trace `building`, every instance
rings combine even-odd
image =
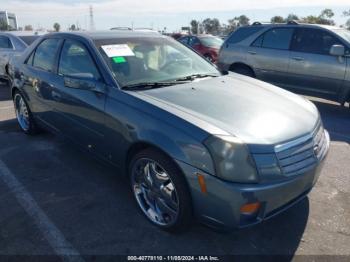
[[[2,21],[9,26],[11,30],[18,30],[18,26],[17,19],[16,15],[14,13],[10,13],[6,11],[0,11],[0,21]]]

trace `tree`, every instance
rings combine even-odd
[[[333,13],[332,9],[326,9],[322,10],[322,11],[319,17],[322,18],[327,19],[331,19],[334,15],[334,11]]]
[[[60,24],[56,22],[57,23],[54,23],[53,27],[56,32],[59,32],[60,30]]]
[[[208,18],[204,20],[202,24],[203,24],[204,29],[206,33],[213,34],[218,34],[220,30],[220,23],[218,19],[217,18],[213,18],[213,19]]]
[[[233,31],[237,28],[238,24],[238,22],[235,18],[233,19],[228,20],[228,26],[227,24],[228,30],[232,32]]]
[[[296,15],[292,13],[288,15],[285,20],[286,22],[293,21],[298,21],[299,19],[300,18]]]
[[[345,26],[349,31],[350,29],[350,19],[348,19],[345,24]]]
[[[25,25],[24,30],[27,31],[33,31],[33,29],[32,25]]]
[[[271,18],[271,23],[284,23],[285,21],[283,17],[281,16],[275,16]]]
[[[334,16],[334,11],[333,13],[332,9],[324,9],[319,16],[319,20],[318,23],[321,24],[331,25],[335,25],[335,24],[334,20],[330,19]]]
[[[76,25],[74,24],[72,24],[69,29],[71,31],[76,31]]]
[[[235,17],[236,20],[238,20],[238,24],[236,25],[241,26],[246,26],[250,24],[249,21],[251,20],[245,15],[240,15],[239,17]]]
[[[312,24],[318,24],[319,20],[319,17],[313,15],[309,15],[309,16],[303,18],[302,21],[302,22]]]
[[[350,19],[348,19],[345,24],[345,26],[349,31],[350,29]],[[350,16],[350,8],[348,11],[344,11],[343,14],[343,16]]]
[[[330,9],[326,9],[322,10],[319,16],[310,15],[302,19],[303,22],[313,24],[318,24],[331,25],[335,25],[335,24],[334,20],[330,19],[334,16],[334,12]]]
[[[193,20],[190,22],[191,28],[191,33],[194,34],[198,34],[199,32],[198,33],[199,22],[197,20]]]
[[[242,26],[246,26],[250,24],[249,21],[251,20],[245,15],[241,15],[237,17],[232,18],[234,19],[229,19],[228,22],[227,28],[226,30],[230,32],[234,31],[238,27]]]

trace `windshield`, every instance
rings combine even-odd
[[[183,78],[192,75],[212,75],[217,76],[221,74],[216,68],[194,52],[171,38],[165,37],[156,37],[127,38],[120,38],[101,40],[96,40],[95,43],[100,52],[107,63],[115,78],[122,87],[143,83],[168,82]]]
[[[222,39],[215,37],[201,37],[200,39],[203,45],[207,46],[208,47],[220,48],[224,41]]]
[[[338,35],[345,40],[350,43],[350,31],[345,29],[336,29],[338,30],[333,30],[333,32],[334,32]]]

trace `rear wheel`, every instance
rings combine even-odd
[[[251,77],[255,78],[255,74],[254,74],[253,70],[246,66],[237,66],[233,67],[230,71],[240,74]]]
[[[28,106],[23,97],[19,91],[16,91],[13,99],[16,115],[16,117],[20,127],[24,133],[32,135],[37,133],[38,130],[35,123],[32,115]]]
[[[181,172],[174,162],[162,153],[153,149],[146,149],[135,155],[130,164],[129,170],[132,189],[137,203],[143,213],[150,222],[165,230],[172,231],[177,231],[185,229],[190,223],[192,219],[192,210],[191,199],[187,184]]]

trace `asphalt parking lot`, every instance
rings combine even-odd
[[[331,135],[332,141],[328,158],[319,180],[309,197],[284,213],[257,226],[228,233],[220,233],[200,225],[194,225],[188,232],[174,235],[159,230],[151,225],[137,209],[126,181],[118,172],[84,154],[60,138],[50,134],[29,137],[20,132],[13,111],[8,89],[5,85],[0,85],[0,255],[48,255],[52,254],[115,255],[187,255],[265,254],[292,255],[350,255],[350,109],[341,107],[331,102],[313,99],[320,111],[325,125]]]

